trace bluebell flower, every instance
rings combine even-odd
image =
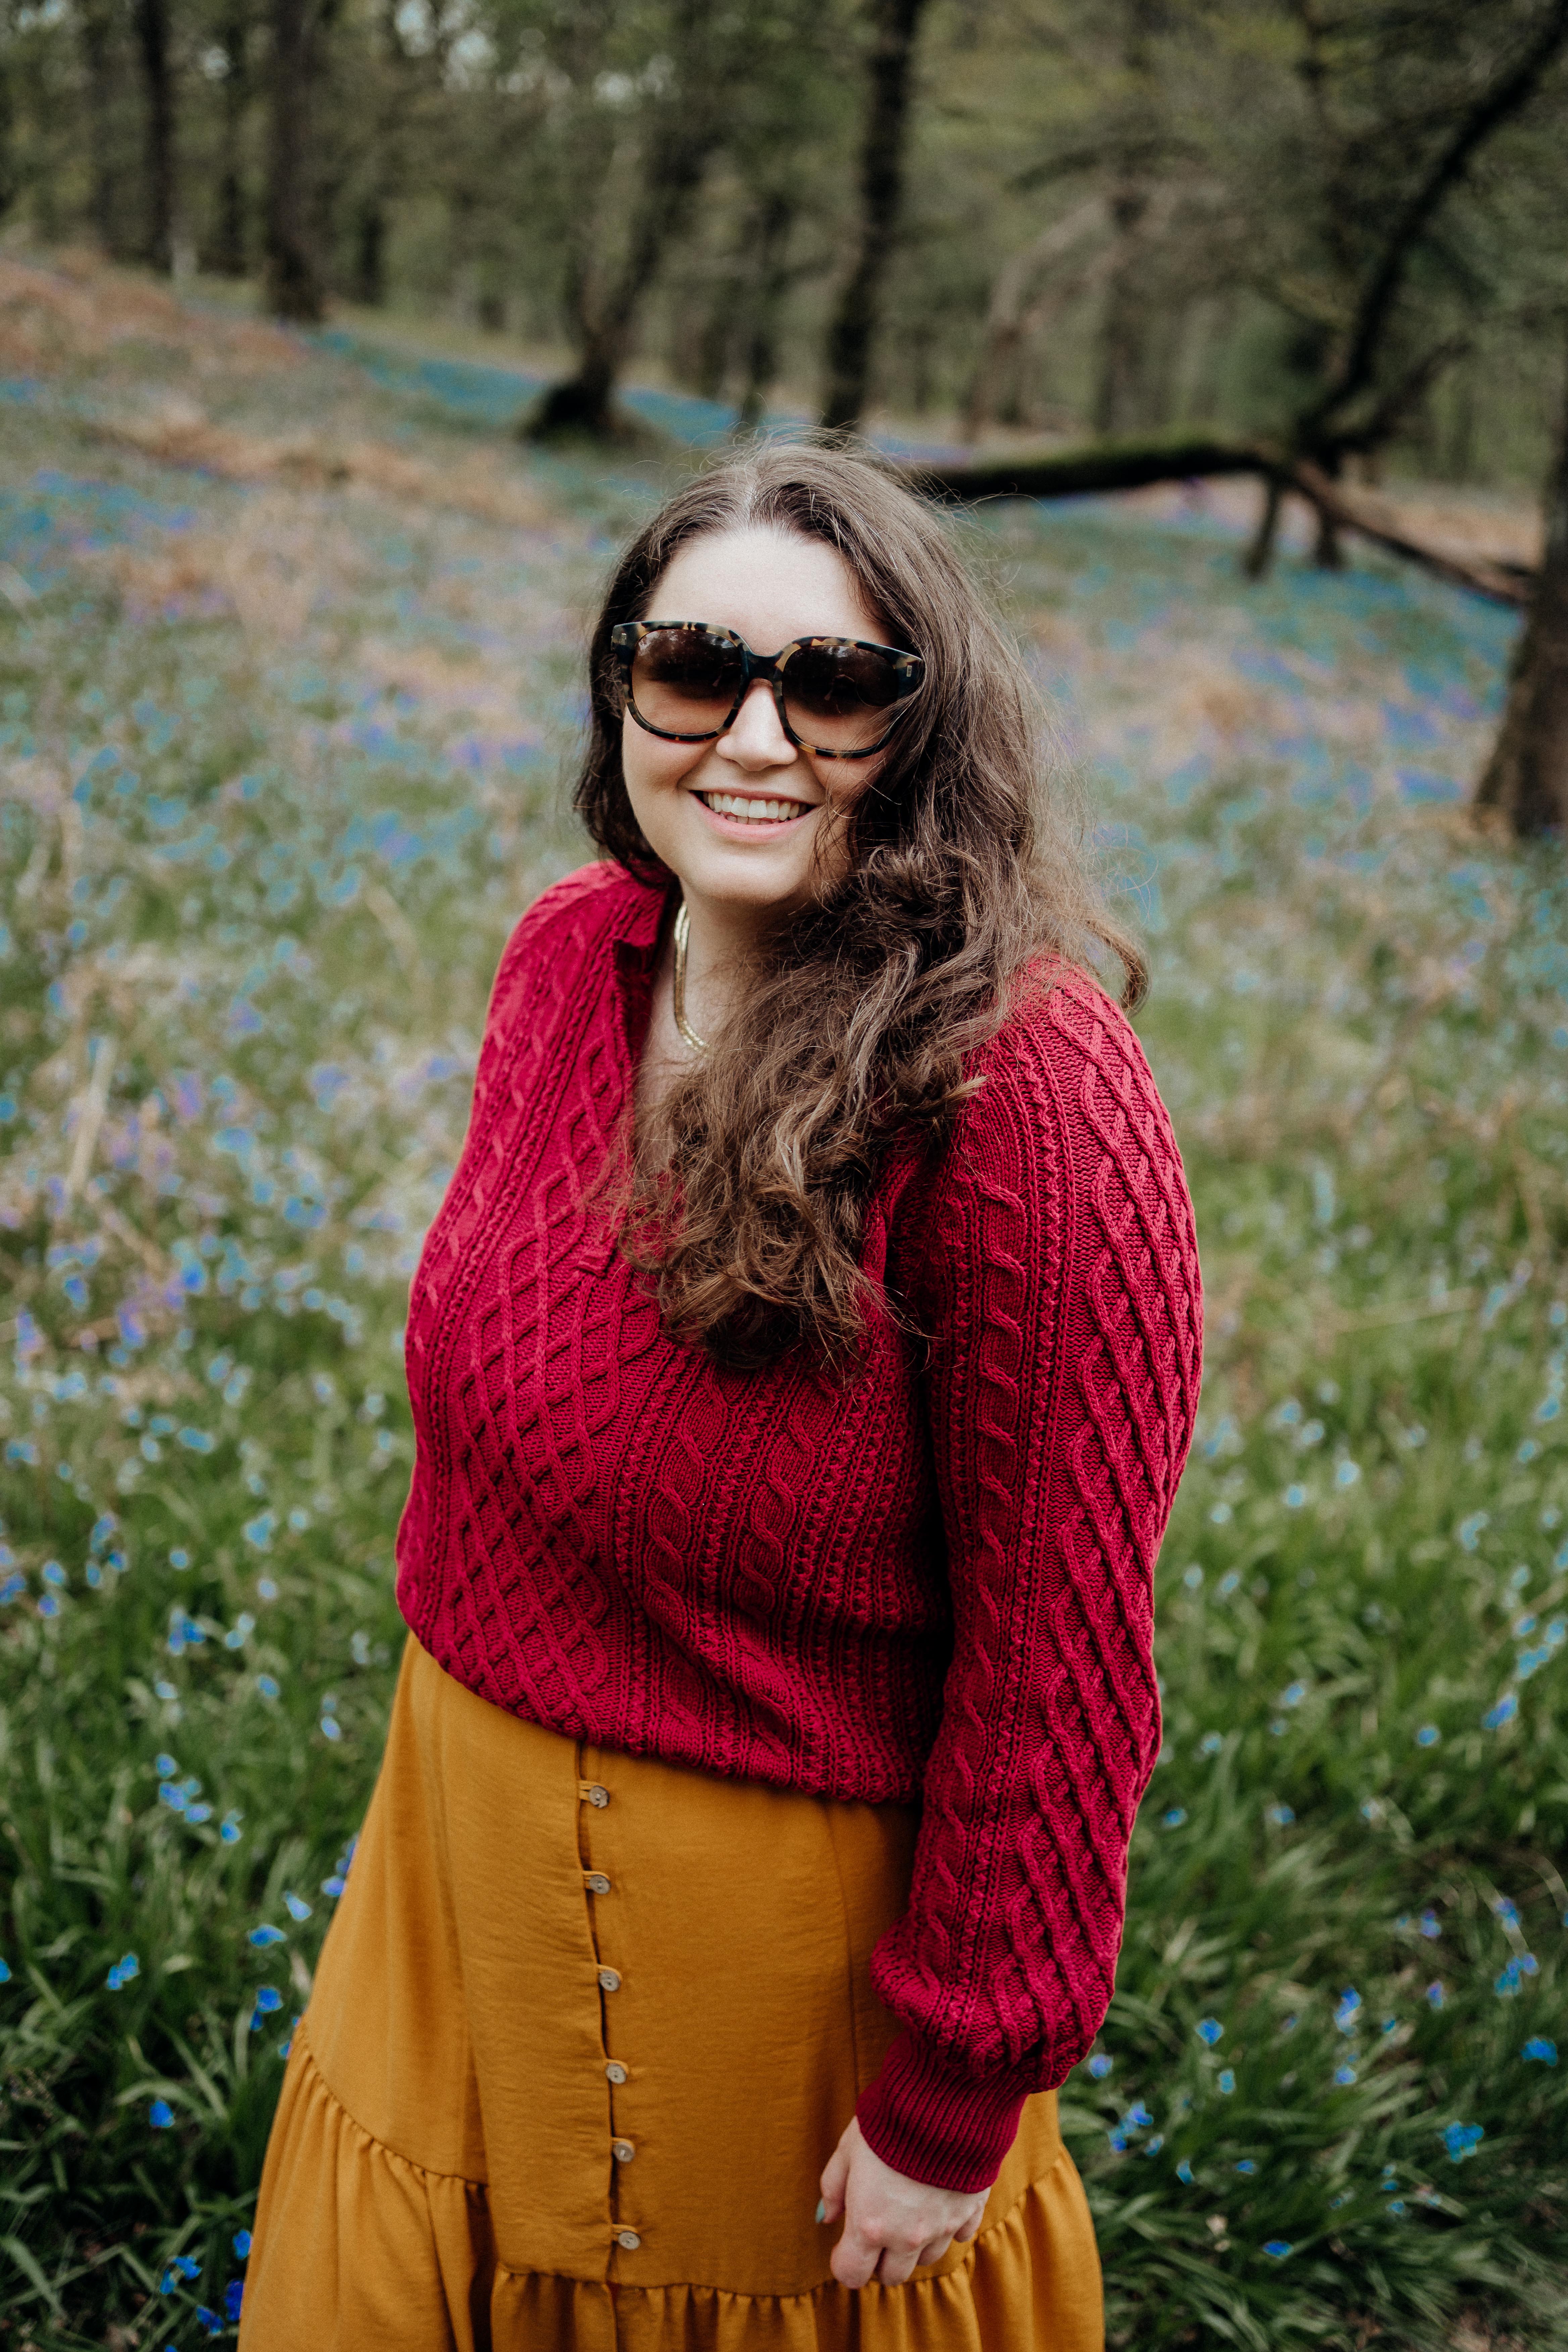
[[[1222,2038],[1225,2029],[1218,2020],[1212,2018],[1200,2019],[1194,2029],[1199,2039],[1211,2048]]]
[[[1512,1720],[1518,1713],[1518,1698],[1516,1693],[1510,1691],[1505,1693],[1481,1718],[1483,1727],[1489,1729],[1500,1728]]]
[[[1265,2242],[1263,2251],[1274,2260],[1281,2261],[1289,2256],[1293,2250],[1292,2242],[1282,2239],[1275,2238]]]
[[[265,1923],[247,1932],[247,1940],[254,1948],[262,1948],[279,1944],[286,1940],[284,1932],[269,1923]]]
[[[1345,1989],[1334,2011],[1334,2022],[1342,2034],[1352,2032],[1363,2007],[1362,1997],[1353,1987]]]
[[[279,1698],[280,1687],[276,1678],[269,1674],[262,1673],[256,1676],[256,1686],[258,1693],[266,1699],[274,1700]]]
[[[1417,1746],[1423,1748],[1428,1748],[1438,1743],[1441,1735],[1437,1727],[1428,1724],[1418,1728],[1415,1736]]]
[[[1441,2135],[1445,2147],[1451,2160],[1458,2163],[1468,2158],[1484,2137],[1484,2127],[1476,2123],[1468,2125],[1455,2122],[1443,2127]]]
[[[1186,2186],[1193,2186],[1194,2175],[1190,2162],[1184,2158],[1175,2168],[1177,2178]]]
[[[1163,1825],[1172,1829],[1178,1828],[1186,1822],[1188,1816],[1184,1808],[1173,1807],[1167,1811],[1163,1817]],[[321,1727],[325,1731],[328,1727],[324,1720]]]
[[[174,2121],[174,2110],[167,2101],[161,2097],[153,2100],[149,2107],[149,2124],[153,2128],[161,2129],[171,2127]]]
[[[232,1843],[239,1841],[242,1835],[242,1826],[243,1815],[237,1811],[232,1811],[224,1817],[219,1829],[220,1839],[226,1843]]]
[[[1255,2175],[1257,2168],[1256,2160],[1247,2158],[1237,2161],[1235,2168],[1237,2173],[1247,2176]]]
[[[1554,2042],[1545,2036],[1532,2036],[1525,2042],[1521,2054],[1526,2061],[1538,2061],[1554,2068],[1558,2062],[1557,2045]]]
[[[12,1972],[7,1962],[0,1958],[0,1985],[11,1981]]]
[[[1400,2199],[1394,2199],[1388,2205],[1386,2209],[1391,2215],[1396,2217],[1404,2216],[1407,2209],[1405,2201]]]
[[[272,1985],[263,1985],[257,1991],[255,2007],[264,2014],[275,2014],[282,2007],[282,1994]]]
[[[1102,2080],[1111,2072],[1114,2062],[1111,2056],[1102,2052],[1097,2052],[1087,2061],[1087,2071],[1094,2080]]]
[[[234,2253],[238,2260],[244,2261],[248,2257],[253,2242],[251,2231],[243,2228],[235,2234],[231,2242]]]
[[[139,1958],[134,1952],[129,1952],[109,1969],[106,1979],[107,1988],[118,1991],[126,1983],[134,1979],[140,1973]]]
[[[1442,1931],[1441,1924],[1434,1911],[1428,1908],[1422,1912],[1417,1922],[1421,1935],[1429,1939],[1440,1937]]]
[[[1234,2071],[1228,2068],[1221,2071],[1217,2078],[1217,2088],[1222,2095],[1229,2095],[1234,2093],[1236,2085],[1236,2078]]]
[[[243,2295],[243,2282],[237,2279],[229,2281],[225,2286],[224,2302],[226,2318],[231,2325],[237,2322],[241,2314]]]
[[[1271,1825],[1280,1828],[1291,1825],[1296,1818],[1293,1809],[1287,1804],[1279,1803],[1267,1808],[1265,1818]]]
[[[1348,2088],[1357,2081],[1357,2070],[1352,2064],[1342,2063],[1334,2072],[1333,2080],[1336,2085]]]
[[[1426,1990],[1425,1997],[1429,2006],[1436,2010],[1440,2010],[1444,2005],[1446,1998],[1445,1989],[1440,1981],[1435,1980]]]
[[[321,1891],[335,1901],[345,1890],[346,1881],[341,1874],[333,1874],[321,1881]]]

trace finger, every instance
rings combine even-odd
[[[944,2256],[952,2242],[952,2235],[944,2235],[929,2241],[919,2252],[916,2257],[914,2267],[919,2268],[935,2263]]]
[[[884,2246],[875,2274],[879,2283],[889,2285],[898,2285],[907,2282],[915,2267],[920,2249],[898,2250]]]
[[[844,2209],[845,2191],[849,2165],[848,2154],[842,2142],[824,2168],[820,2179],[821,2200],[817,2216],[820,2224],[837,2221]]]
[[[984,2200],[976,2208],[972,2217],[952,2232],[954,2239],[961,2243],[970,2243],[978,2232],[984,2216],[985,2205]]]
[[[830,2268],[836,2279],[847,2287],[858,2289],[868,2284],[876,2273],[882,2248],[849,2223],[846,2227],[830,2256]]]

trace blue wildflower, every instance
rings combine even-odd
[[[174,2110],[167,2101],[160,2097],[152,2102],[149,2110],[149,2124],[154,2129],[164,2129],[172,2126],[174,2121]]]
[[[1236,2085],[1236,2078],[1234,2071],[1228,2068],[1221,2071],[1217,2078],[1217,2086],[1220,2093],[1225,2095],[1229,2095],[1234,2093]]]
[[[264,1923],[247,1933],[247,1941],[256,1948],[263,1948],[284,1942],[286,1938],[283,1931],[269,1923]]]
[[[1178,1828],[1185,1823],[1188,1818],[1185,1809],[1179,1807],[1173,1807],[1166,1811],[1163,1818],[1163,1826],[1172,1829]],[[328,1727],[328,1723],[324,1720],[321,1727],[324,1732]]]
[[[1111,2072],[1114,2062],[1111,2056],[1101,2052],[1097,2052],[1088,2059],[1087,2070],[1094,2080],[1102,2080]]]
[[[1428,1748],[1438,1743],[1441,1735],[1437,1727],[1428,1724],[1418,1728],[1415,1736],[1417,1746],[1423,1748]]]
[[[1237,2161],[1234,2169],[1239,2174],[1250,2176],[1257,2172],[1257,2165],[1254,2159],[1247,2158]]]
[[[1186,2186],[1193,2185],[1194,2176],[1190,2161],[1184,2158],[1175,2167],[1177,2178]]]
[[[1489,1729],[1501,1728],[1514,1718],[1518,1711],[1518,1698],[1516,1693],[1510,1691],[1504,1694],[1499,1700],[1482,1717],[1482,1727]]]
[[[242,2229],[235,2234],[231,2242],[234,2253],[239,2260],[244,2261],[247,2258],[253,2243],[252,2234],[249,2230]]]
[[[1263,2252],[1276,2261],[1281,2261],[1289,2256],[1293,2250],[1292,2242],[1276,2238],[1264,2242]]]
[[[1212,2018],[1200,2019],[1194,2030],[1199,2039],[1211,2048],[1222,2038],[1225,2029],[1218,2020]]]
[[[1357,2072],[1355,2067],[1348,2063],[1342,2063],[1334,2072],[1333,2080],[1336,2085],[1348,2088],[1357,2081]]]
[[[1446,1998],[1445,1989],[1441,1982],[1435,1980],[1426,1987],[1425,1997],[1429,2006],[1436,2010],[1440,2010],[1444,2005]]]
[[[255,2007],[264,2014],[275,2013],[282,2007],[282,1994],[272,1985],[264,1985],[258,1990]]]
[[[129,1952],[109,1969],[106,1979],[107,1988],[117,1991],[140,1974],[139,1957],[133,1952]]]
[[[1554,2068],[1558,2062],[1557,2047],[1554,2042],[1544,2036],[1531,2036],[1524,2045],[1521,2054],[1525,2061],[1538,2061]]]
[[[1363,2007],[1362,1998],[1354,1987],[1344,1990],[1334,2013],[1334,2023],[1342,2033],[1349,2033],[1355,2030],[1355,2024]]]
[[[1485,2136],[1484,2127],[1478,2124],[1464,2124],[1454,2122],[1443,2127],[1441,2135],[1445,2147],[1451,2160],[1458,2163],[1468,2158]]]

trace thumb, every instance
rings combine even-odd
[[[821,2174],[820,2184],[822,2202],[817,2220],[824,2224],[836,2221],[843,2211],[849,2165],[848,2148],[842,2139]]]

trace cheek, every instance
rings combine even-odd
[[[682,745],[653,737],[628,718],[623,720],[622,772],[636,808],[656,800],[658,794],[679,786],[701,757],[706,745]]]

